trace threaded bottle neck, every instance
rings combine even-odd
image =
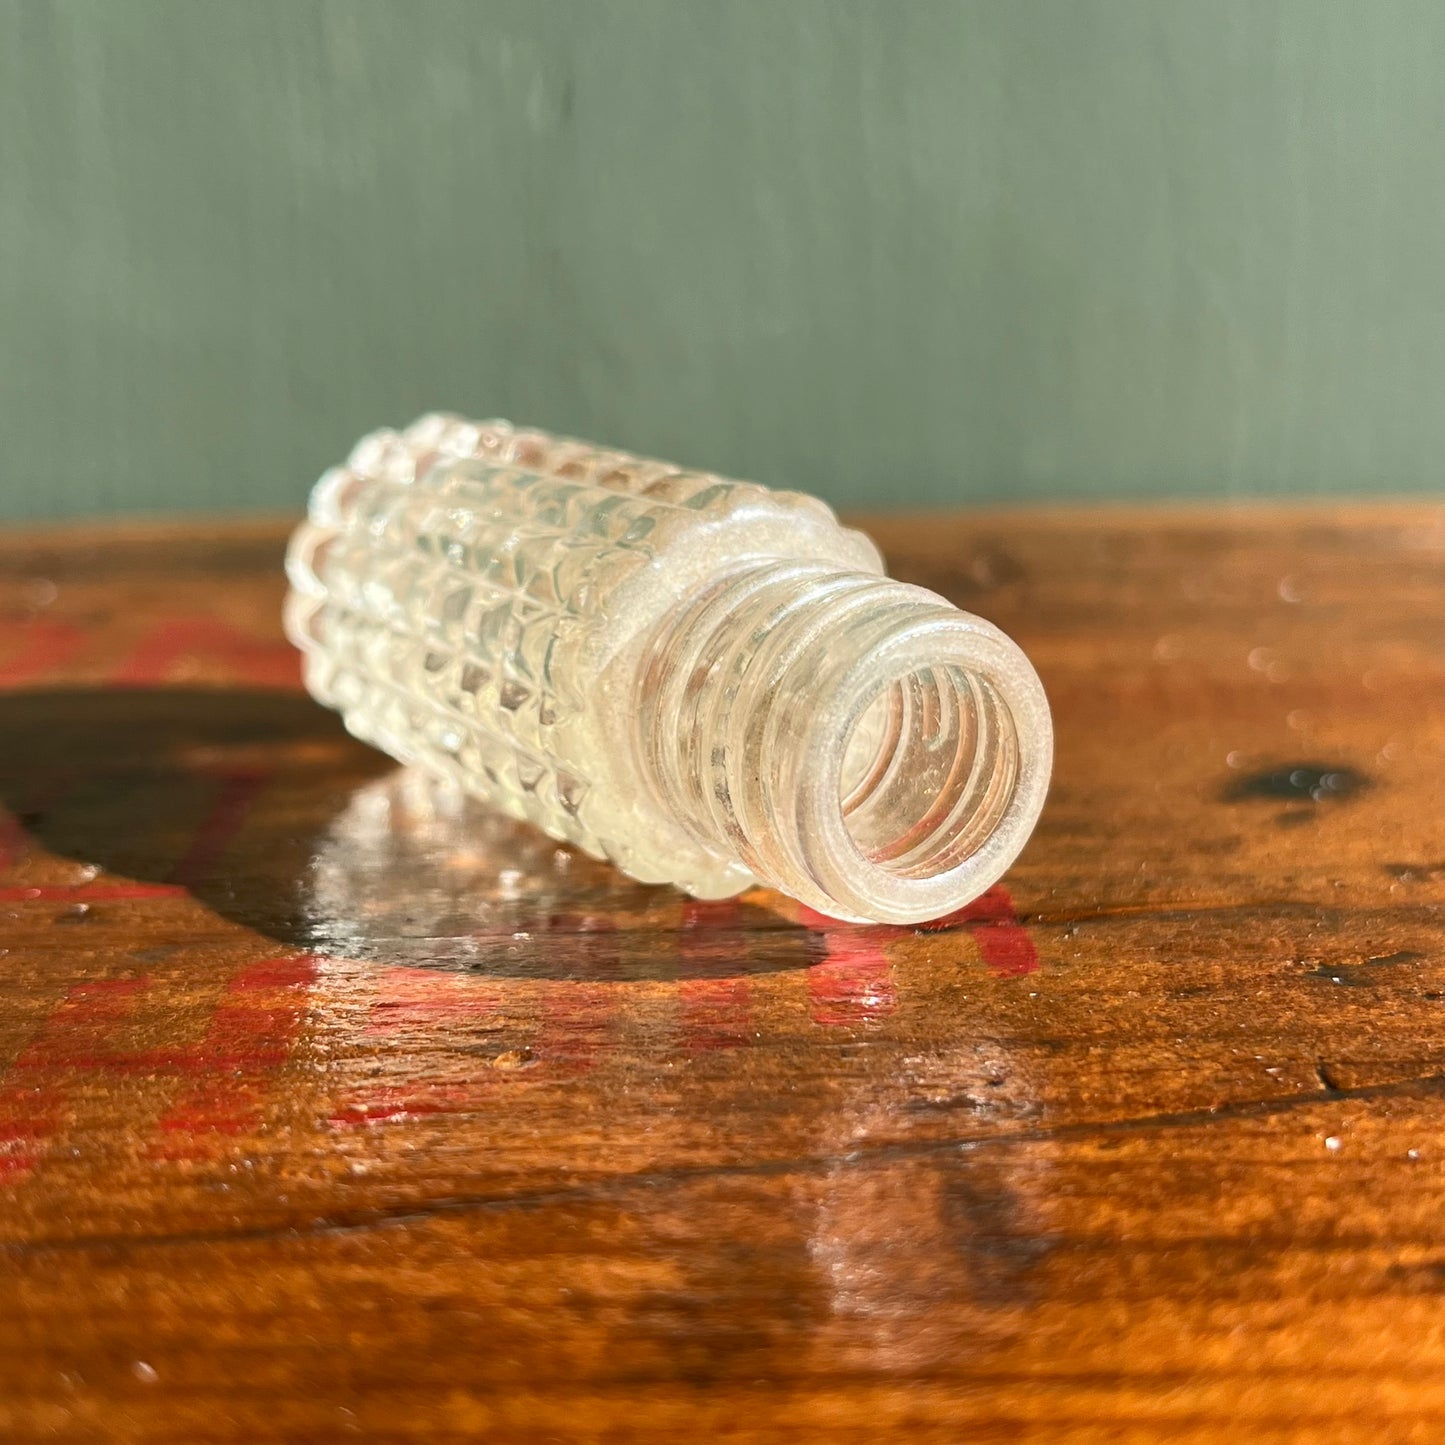
[[[639,679],[641,765],[662,801],[702,845],[721,857],[739,857],[757,878],[835,917],[907,923],[940,916],[975,898],[1000,876],[1025,842],[1042,805],[1051,759],[1051,729],[1042,687],[1022,652],[998,630],[923,589],[872,574],[803,563],[761,561],[718,582],[662,629],[654,640]]]

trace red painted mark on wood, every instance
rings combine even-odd
[[[78,652],[86,637],[85,631],[76,624],[59,619],[36,618],[14,628],[8,635],[18,644],[9,657],[0,663],[0,688],[13,688],[36,681],[61,668]]]
[[[156,1071],[176,1071],[191,1081],[156,1126],[161,1137],[148,1150],[149,1158],[192,1159],[210,1154],[217,1139],[254,1130],[265,1112],[271,1074],[289,1059],[308,1004],[308,991],[316,976],[317,959],[308,955],[264,959],[249,965],[231,979],[201,1044],[177,1050],[157,1050],[131,1056],[129,1065]]]
[[[211,807],[201,821],[188,849],[172,871],[171,882],[191,890],[201,887],[208,879],[214,867],[243,826],[252,804],[269,780],[269,773],[258,770],[243,770],[218,774],[217,791]]]
[[[204,616],[166,619],[155,625],[111,674],[111,683],[124,686],[152,686],[167,683],[182,665],[204,657],[220,664],[233,677],[259,686],[296,689],[301,682],[299,654],[285,642],[257,639],[244,635],[223,619]]]
[[[751,999],[747,981],[739,978],[693,976],[700,970],[717,965],[717,932],[730,933],[735,943],[740,941],[741,909],[736,899],[715,902],[690,899],[684,904],[678,943],[681,979],[678,986],[682,1049],[687,1054],[733,1049],[745,1046],[752,1036]]]
[[[373,1002],[366,1027],[367,1036],[391,1039],[406,1032],[473,1023],[496,1012],[499,994],[493,989],[479,986],[472,977],[460,974],[396,967],[383,970],[379,980],[381,996]]]
[[[739,979],[706,979],[686,981],[679,985],[683,1051],[688,1054],[740,1048],[745,1046],[752,1037],[750,992],[746,982]]]
[[[140,1051],[114,1056],[108,1061],[111,1067],[121,1071],[176,1073],[186,1077],[275,1067],[285,1061],[307,1002],[305,988],[315,979],[316,959],[309,955],[292,955],[251,963],[231,979],[213,1014],[206,1036],[200,1043]]]
[[[901,931],[894,928],[843,923],[804,907],[800,910],[801,922],[822,935],[826,951],[824,959],[807,970],[807,985],[810,1017],[820,1026],[847,1027],[877,1020],[895,1011],[898,1000],[890,963],[882,945]]]
[[[405,1119],[463,1112],[475,1099],[475,1095],[465,1086],[434,1084],[419,1088],[383,1086],[370,1089],[364,1097],[342,1106],[327,1119],[328,1124],[334,1129],[350,1129],[394,1122]]]
[[[890,1013],[898,1000],[884,949],[886,942],[910,932],[905,928],[846,924],[804,908],[801,912],[804,924],[822,933],[828,951],[825,960],[808,971],[809,1006],[815,1022],[829,1026],[851,1025]],[[919,926],[919,931],[936,932],[964,929],[974,938],[985,966],[996,977],[1022,977],[1039,969],[1036,946],[1020,922],[1011,897],[1003,885],[995,885],[977,899],[951,915]]]
[[[611,1037],[619,1007],[619,995],[615,986],[604,983],[576,982],[553,982],[546,985],[537,1050],[541,1061],[550,1067],[553,1074],[580,1075],[593,1069]]]
[[[987,967],[996,977],[1022,977],[1037,971],[1039,962],[1035,945],[1020,921],[1012,898],[1004,886],[996,884],[980,897],[957,912],[921,926],[923,931],[934,932],[964,928],[971,934]]]
[[[32,1171],[63,1123],[66,1088],[77,1071],[93,1068],[105,1044],[131,1013],[137,995],[149,985],[147,978],[90,981],[74,985],[51,1013],[38,1035],[16,1059],[12,1070],[18,1081],[0,1089],[0,1181],[21,1179]]]
[[[468,1026],[495,1013],[500,995],[468,975],[396,967],[383,970],[377,977],[378,996],[371,1004],[364,1032],[377,1057],[384,1062],[391,1049],[404,1049],[416,1033],[450,1032],[463,1039]],[[330,1117],[329,1123],[336,1128],[357,1128],[412,1117],[456,1112],[475,1102],[474,1086],[442,1078],[424,1078],[399,1085],[382,1081],[367,1085]],[[480,1080],[489,1078],[492,1071],[477,1069]]]
[[[80,1075],[179,1075],[187,1085],[156,1126],[161,1138],[146,1153],[155,1158],[193,1158],[206,1153],[214,1139],[254,1129],[266,1105],[269,1075],[289,1058],[307,1005],[307,989],[315,977],[316,961],[310,955],[263,959],[246,966],[231,980],[201,1043],[170,1048],[118,1051],[109,1046],[116,1031],[130,1014],[135,997],[150,984],[147,978],[77,983],[53,1012],[36,1040],[23,1051],[12,1068],[19,1082],[0,1090],[0,1177],[16,1178],[30,1173],[63,1122],[66,1093]]]

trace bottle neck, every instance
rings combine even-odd
[[[1042,687],[1022,652],[998,630],[925,590],[870,573],[835,570],[818,564],[765,560],[724,578],[658,631],[638,680],[642,769],[662,801],[700,843],[720,857],[739,858],[758,879],[834,917],[906,923],[942,916],[975,898],[1001,875],[1025,842],[1041,809],[1051,761],[1051,727]]]

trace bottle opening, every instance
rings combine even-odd
[[[951,870],[971,856],[995,831],[1013,799],[1019,769],[1019,742],[1011,714],[990,682],[957,665],[922,667],[884,684],[864,706],[847,739],[840,776],[840,804],[847,833],[867,862],[897,878],[927,879]]]
[[[1001,876],[1029,836],[1044,801],[1051,756],[1051,729],[1044,691],[1027,659],[1002,632],[923,589],[868,573],[781,562],[755,565],[727,580],[663,633],[640,690],[648,772],[659,792],[704,847],[731,851],[754,877],[834,918],[905,925],[945,916],[976,898]]]

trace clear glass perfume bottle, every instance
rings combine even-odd
[[[318,483],[288,554],[287,632],[304,653],[306,686],[359,737],[648,882],[670,883],[703,898],[724,897],[760,881],[839,919],[908,923],[939,917],[969,902],[999,878],[1027,840],[1044,802],[1051,764],[1052,728],[1044,691],[1026,657],[1002,632],[924,589],[888,579],[872,541],[841,526],[824,503],[498,422],[429,415],[402,433],[377,431]]]

